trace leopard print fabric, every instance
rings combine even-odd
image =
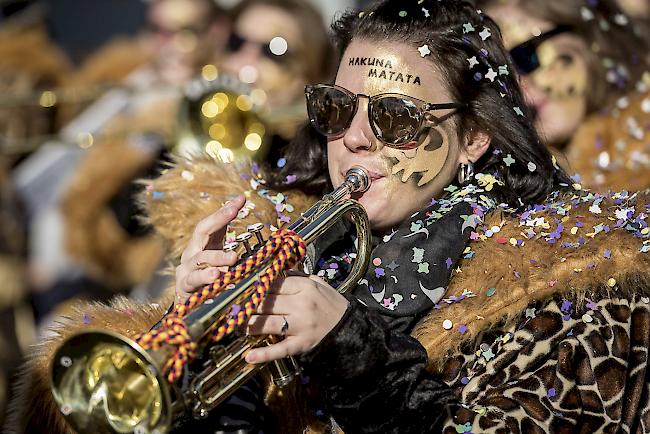
[[[639,296],[628,299],[603,298],[599,303],[588,299],[578,308],[575,301],[556,299],[543,305],[531,306],[521,320],[505,330],[485,332],[475,341],[475,346],[450,359],[441,372],[446,383],[455,389],[462,407],[448,418],[444,433],[650,433],[650,384],[648,368],[648,351],[650,340],[650,299]]]

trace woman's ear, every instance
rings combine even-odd
[[[470,130],[466,144],[461,151],[461,163],[474,162],[478,161],[485,153],[488,149],[491,142],[492,137],[482,130]]]

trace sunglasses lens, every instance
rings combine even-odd
[[[533,44],[525,43],[524,44],[514,47],[510,52],[512,58],[520,73],[523,74],[528,74],[537,69],[540,65],[539,59],[536,50],[536,48]]]
[[[349,126],[355,111],[355,103],[352,97],[339,89],[326,86],[309,88],[306,95],[307,99],[307,109],[310,120],[315,129],[320,133],[326,136],[335,136],[344,132]]]
[[[227,42],[226,48],[229,52],[234,53],[239,51],[245,43],[245,39],[236,33],[232,32],[234,33],[231,33]]]
[[[413,101],[397,97],[387,96],[378,99],[372,102],[370,117],[373,130],[379,139],[389,145],[400,145],[410,141],[416,136],[420,125],[421,113],[419,109]]]

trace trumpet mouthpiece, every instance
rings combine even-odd
[[[368,173],[364,168],[358,166],[354,166],[347,171],[345,181],[351,184],[352,188],[351,192],[358,192],[362,193],[368,190],[370,186],[371,182]]]

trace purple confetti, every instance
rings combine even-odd
[[[294,183],[296,181],[297,177],[296,175],[288,175],[286,178],[286,183],[289,184]]]
[[[91,319],[89,315],[85,313],[84,313],[82,317],[82,320],[83,324],[88,325],[91,323]]]
[[[550,388],[547,393],[547,397],[550,398],[552,398],[556,396],[556,390],[554,388]]]
[[[379,267],[378,267],[376,268],[375,269],[375,274],[377,278],[383,277],[385,274],[385,270],[383,268]]]
[[[445,262],[447,266],[447,269],[450,269],[453,264],[453,262],[451,258],[449,256]]]
[[[459,328],[459,333],[461,334],[465,334],[467,332],[468,328],[466,325],[461,325]]]
[[[461,380],[461,384],[466,385],[468,384],[470,380],[469,379],[468,377],[462,377]]]

